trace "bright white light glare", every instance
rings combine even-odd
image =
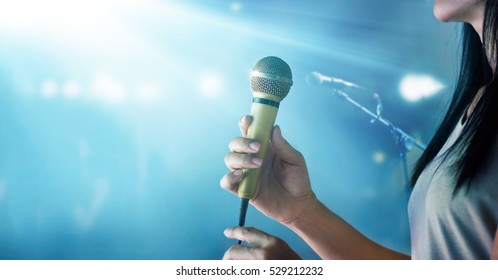
[[[92,95],[98,99],[107,103],[112,104],[118,104],[124,102],[126,99],[126,92],[124,86],[122,85],[116,80],[106,74],[100,74],[95,78],[92,89],[94,91]]]
[[[240,11],[242,7],[240,2],[232,2],[230,6],[230,9],[235,12],[236,12]]]
[[[223,83],[221,78],[216,74],[210,73],[202,76],[200,86],[200,93],[204,96],[212,98],[218,97],[223,89]]]
[[[7,0],[0,0],[0,27],[21,28],[32,27],[41,23],[58,23],[62,21],[76,17],[79,20],[83,18],[78,17],[78,14],[83,14],[82,16],[86,17],[91,14],[92,10],[95,13],[99,11],[99,6],[104,7],[113,2],[109,0],[97,1],[98,0],[76,1],[54,0],[36,1],[38,0],[17,0],[13,1]]]
[[[379,165],[384,163],[386,159],[386,156],[384,152],[381,151],[377,151],[372,154],[372,159],[374,163]]]
[[[159,87],[153,84],[148,83],[144,83],[136,87],[136,89],[135,94],[136,94],[135,98],[138,103],[145,104],[147,105],[156,103],[160,98],[160,91]]]
[[[24,0],[10,1],[0,0],[0,28],[4,27],[7,29],[19,29],[25,28],[31,25],[34,17],[32,16],[33,9],[29,9],[27,5],[32,3],[28,3],[29,1]],[[37,1],[38,3],[42,3],[42,1]]]
[[[0,0],[0,34],[4,32],[16,34],[26,34],[27,36],[19,36],[19,40],[33,40],[42,39],[44,44],[62,44],[85,49],[92,47],[98,48],[107,47],[114,47],[118,44],[122,46],[128,43],[131,37],[126,37],[129,32],[119,23],[118,15],[122,8],[132,8],[141,7],[140,0],[76,0],[72,1],[60,0]],[[117,38],[121,40],[117,43],[112,44]]]
[[[402,80],[400,84],[399,89],[401,94],[407,101],[414,102],[418,101],[423,98],[427,98],[434,95],[444,88],[444,85],[429,75],[415,75],[411,74],[405,76]]]
[[[65,97],[69,99],[73,99],[78,97],[81,93],[81,87],[78,82],[74,81],[68,81],[63,85],[62,90],[62,92]]]
[[[58,88],[57,83],[51,80],[47,80],[43,82],[41,86],[41,93],[44,98],[49,99],[53,98],[57,93]]]

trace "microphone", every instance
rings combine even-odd
[[[267,150],[271,133],[273,128],[280,102],[287,96],[293,83],[291,70],[287,63],[278,57],[271,56],[260,59],[253,68],[250,78],[250,85],[253,97],[252,102],[251,113],[253,120],[248,129],[247,137],[259,141],[261,145],[256,157],[263,159]],[[244,169],[244,177],[239,185],[238,194],[241,199],[241,205],[239,219],[239,226],[244,226],[249,201],[253,196],[259,180],[261,168],[255,169]]]
[[[342,88],[347,87],[363,89],[363,87],[339,78],[327,76],[315,71],[309,74],[306,78],[307,83],[308,85],[317,86],[326,86],[336,88]]]

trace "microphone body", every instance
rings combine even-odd
[[[251,74],[250,82],[253,98],[251,109],[251,113],[253,120],[248,129],[247,137],[256,140],[261,144],[260,149],[256,155],[258,158],[263,159],[266,153],[280,103],[287,95],[293,83],[291,70],[287,63],[277,57],[270,56],[262,59],[255,65]],[[261,170],[258,168],[244,170],[244,177],[239,185],[238,194],[240,198],[247,199],[252,199],[259,180]]]

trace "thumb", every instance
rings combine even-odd
[[[283,138],[280,127],[278,125],[273,128],[271,140],[271,144],[273,149],[282,159],[284,161],[290,164],[302,164],[304,160],[302,154],[289,144],[286,139]]]

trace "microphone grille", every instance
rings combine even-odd
[[[251,89],[254,92],[259,92],[272,95],[280,99],[281,100],[287,96],[293,83],[291,70],[288,64],[280,58],[273,56],[269,56],[259,60],[253,68],[250,81]]]

